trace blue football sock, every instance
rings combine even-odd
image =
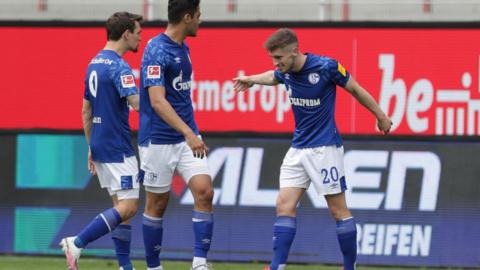
[[[344,270],[355,270],[355,265],[357,254],[357,244],[356,239],[357,233],[355,221],[353,217],[352,217],[337,221],[336,228],[337,236],[344,259]]]
[[[205,212],[193,211],[193,216],[192,216],[194,236],[195,236],[194,255],[195,257],[199,257],[206,258],[208,252],[210,248],[213,230],[213,214]]]
[[[115,208],[111,208],[101,213],[84,228],[77,236],[74,242],[75,245],[80,248],[84,248],[86,245],[113,230],[122,222],[121,216]]]
[[[273,258],[269,268],[272,270],[277,270],[280,265],[284,265],[286,264],[290,248],[293,242],[296,232],[296,218],[288,216],[278,216],[274,226],[273,248],[274,252]]]
[[[143,215],[142,224],[143,238],[144,242],[146,257],[147,266],[150,268],[154,268],[160,266],[160,257],[159,257],[162,245],[163,229],[163,219],[159,218],[151,217],[145,214]]]
[[[130,258],[131,234],[131,226],[127,224],[120,224],[112,233],[112,239],[114,243],[115,247],[116,255],[119,266],[123,267],[124,270],[131,270],[132,266]]]

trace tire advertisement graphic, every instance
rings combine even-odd
[[[345,165],[347,184],[347,202],[357,221],[359,264],[446,266],[478,267],[480,260],[480,209],[478,176],[480,172],[477,156],[480,151],[480,142],[379,141],[345,140]],[[62,236],[76,233],[99,212],[111,206],[107,191],[101,190],[96,177],[90,177],[85,167],[86,145],[82,135],[19,134],[1,136],[0,144],[2,159],[0,174],[3,183],[0,192],[0,252],[23,254],[60,254],[57,244]],[[208,159],[215,186],[215,228],[210,255],[212,259],[234,261],[269,260],[271,256],[271,241],[280,164],[289,146],[288,139],[228,138],[205,137],[211,149]],[[341,258],[335,233],[335,224],[323,199],[311,187],[305,194],[298,208],[298,230],[289,258],[291,262],[314,263],[340,263]],[[164,220],[164,247],[161,256],[172,259],[187,259],[191,258],[193,235],[191,225],[192,197],[183,180],[175,174],[173,181],[171,201]],[[107,235],[87,248],[86,255],[113,255],[111,238]],[[133,256],[143,257],[140,214],[133,218]]]

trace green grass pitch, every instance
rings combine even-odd
[[[63,257],[41,257],[19,256],[0,256],[0,270],[63,270],[67,269],[65,261]],[[80,259],[79,270],[119,270],[115,260],[109,259],[103,259],[87,257]],[[259,263],[227,263],[213,262],[214,270],[262,270],[265,264]],[[287,265],[288,270],[340,270],[341,266],[309,265]],[[165,270],[190,270],[190,263],[188,262],[162,261]],[[394,267],[374,267],[358,266],[359,270],[418,270],[427,268],[418,268],[410,267],[406,268]],[[133,262],[137,270],[142,270],[146,269],[145,261],[137,260]],[[459,268],[441,268],[441,270],[453,270]],[[430,270],[434,270],[434,268],[428,268]]]

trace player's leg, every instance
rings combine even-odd
[[[147,266],[147,270],[159,270],[163,269],[161,265],[160,254],[162,246],[163,232],[163,217],[168,204],[169,194],[174,168],[172,160],[175,159],[174,145],[155,145],[151,144],[147,147],[141,149],[141,167],[144,173],[144,184],[146,192],[146,201],[142,221],[142,230],[145,252]]]
[[[189,187],[194,198],[194,207],[192,217],[194,236],[195,240],[194,249],[194,257],[192,263],[192,269],[205,269],[203,268],[198,268],[202,265],[206,267],[207,254],[210,248],[212,238],[214,221],[213,220],[212,202],[213,196],[213,190],[210,175],[194,175],[189,182]]]
[[[354,270],[357,250],[356,235],[356,227],[355,222],[347,206],[345,198],[346,183],[345,178],[343,160],[343,147],[329,146],[315,148],[310,150],[307,156],[304,160],[304,165],[318,193],[325,196],[330,211],[337,223],[337,236],[344,260],[344,268],[347,270]]]
[[[146,203],[142,221],[142,229],[145,251],[146,261],[148,270],[161,270],[162,268],[160,258],[160,254],[162,246],[163,232],[163,216],[168,205],[169,195],[169,189],[166,190],[161,188],[151,187],[146,186]]]
[[[67,258],[67,263],[71,269],[77,269],[77,263],[82,249],[86,247],[89,243],[112,231],[123,221],[130,219],[136,213],[138,205],[138,182],[136,181],[138,174],[137,162],[135,157],[129,157],[122,163],[101,163],[95,162],[96,169],[102,188],[107,188],[115,192],[120,191],[124,189],[125,194],[129,194],[125,199],[121,201],[118,206],[108,209],[101,213],[88,224],[77,236],[64,238],[60,244]]]
[[[112,233],[112,239],[114,243],[117,260],[121,270],[130,270],[134,269],[130,259],[131,247],[131,237],[132,229],[129,223],[130,219],[122,222]],[[124,197],[120,195],[120,200],[118,194],[113,194],[112,198],[113,206],[116,208],[123,206],[118,203],[124,201]],[[138,208],[138,198],[136,201],[136,206],[130,206],[132,210],[133,207]]]
[[[273,248],[274,254],[270,266],[270,270],[281,270],[285,269],[290,249],[296,234],[296,208],[299,201],[305,191],[305,188],[293,187],[284,187],[280,189],[276,202],[277,212],[277,217],[274,224],[273,235],[274,233],[273,242]]]
[[[336,228],[337,238],[344,258],[344,270],[354,270],[356,261],[357,253],[357,244],[356,240],[357,234],[355,221],[352,215],[348,209],[345,199],[345,193],[343,192],[338,194],[325,196],[329,209],[332,215],[336,221]]]
[[[309,185],[310,181],[301,163],[302,155],[302,150],[290,148],[284,158],[280,171],[280,190],[278,195],[276,204],[277,208],[277,218],[274,225],[273,232],[273,258],[269,267],[272,270],[280,270],[285,269],[288,257],[289,251],[295,237],[296,231],[296,207],[304,192]]]
[[[212,204],[213,196],[213,187],[209,169],[207,159],[194,158],[191,150],[185,142],[182,148],[182,154],[176,170],[181,174],[184,179],[188,181],[188,186],[191,191],[194,198],[194,207],[192,217],[194,236],[195,240],[194,247],[194,256],[192,262],[192,269],[197,270],[206,270],[211,268],[207,263],[207,255],[210,248],[212,237],[214,220],[213,219],[213,208]]]

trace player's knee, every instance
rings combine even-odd
[[[279,196],[277,199],[276,203],[277,215],[280,216],[288,216],[295,215],[296,205],[286,198]]]
[[[125,218],[123,218],[124,221],[129,219],[136,215],[138,208],[139,207],[133,207],[131,208],[127,208],[126,212],[125,213]]]
[[[119,212],[120,216],[121,216],[123,221],[127,220],[135,216],[138,210],[138,200],[123,200],[118,203],[117,207],[116,207]]]
[[[214,191],[214,190],[212,186],[208,186],[201,189],[197,190],[196,195],[196,200],[202,203],[209,204],[213,201]]]
[[[163,212],[166,208],[168,203],[168,200],[160,199],[162,200],[157,200],[153,203],[151,204],[149,208],[154,211],[154,212],[159,213]]]
[[[159,217],[163,216],[163,214],[168,204],[168,202],[169,196],[164,194],[162,196],[158,196],[154,197],[148,199],[145,208],[145,212],[150,215],[152,216]]]

